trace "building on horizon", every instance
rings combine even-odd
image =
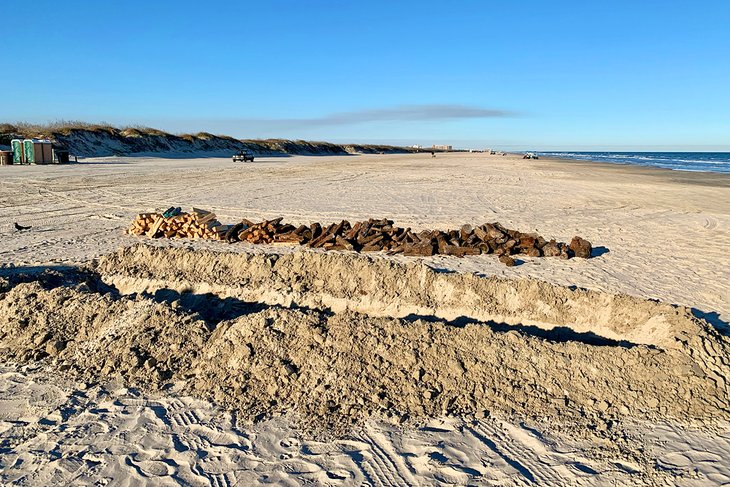
[[[439,150],[444,150],[449,151],[453,149],[453,146],[451,145],[439,145],[435,144],[431,147],[434,149]]]

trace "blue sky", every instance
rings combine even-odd
[[[23,2],[0,1],[4,23],[0,39],[6,71],[0,78],[0,119],[8,122],[70,120],[153,126],[175,132],[210,131],[244,138],[277,137],[335,141],[405,143],[449,143],[461,147],[496,147],[508,149],[730,150],[730,1],[513,2],[498,1],[261,1],[257,2],[143,1],[34,1],[32,10]]]

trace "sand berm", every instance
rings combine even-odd
[[[155,390],[172,387],[238,411],[241,417],[257,420],[285,414],[311,429],[342,431],[371,417],[385,417],[396,423],[447,414],[481,416],[490,414],[559,421],[609,434],[616,423],[629,418],[673,418],[693,423],[730,417],[728,394],[728,339],[687,309],[640,298],[564,287],[527,279],[514,280],[436,271],[415,260],[395,261],[386,257],[304,250],[286,254],[232,253],[138,245],[117,251],[80,267],[35,272],[21,268],[3,274],[0,283],[0,353],[13,362],[47,361],[68,375],[91,383],[114,378],[132,386]]]

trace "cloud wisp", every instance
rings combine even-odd
[[[505,117],[509,115],[507,111],[460,105],[435,105],[406,105],[389,108],[355,111],[337,113],[318,118],[295,120],[290,121],[318,125],[334,125],[389,121],[439,121],[463,119]]]
[[[388,108],[341,112],[318,117],[306,118],[278,119],[238,119],[237,122],[262,127],[281,129],[297,129],[301,128],[352,125],[368,123],[389,122],[399,121],[404,122],[430,122],[507,117],[514,113],[502,110],[455,104],[424,104],[422,105],[404,105]]]
[[[148,126],[160,126],[171,132],[192,133],[203,127],[209,132],[229,134],[246,138],[269,137],[323,137],[322,132],[334,132],[339,138],[349,136],[337,129],[368,124],[373,126],[397,123],[401,125],[418,124],[432,124],[445,123],[462,120],[483,120],[517,116],[521,114],[510,111],[458,104],[411,104],[384,108],[339,112],[317,117],[301,118],[222,118],[171,119],[165,118],[144,120]],[[117,123],[139,124],[138,120],[131,123],[126,121]],[[395,135],[389,132],[390,137]]]

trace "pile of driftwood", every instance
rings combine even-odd
[[[516,264],[512,255],[519,254],[532,257],[551,256],[567,259],[573,257],[589,258],[592,251],[591,243],[577,236],[568,244],[554,240],[547,240],[536,234],[507,229],[498,223],[488,223],[478,226],[464,225],[458,230],[424,230],[416,232],[410,229],[395,226],[393,221],[388,219],[360,221],[353,224],[345,220],[325,226],[318,223],[297,226],[281,222],[281,218],[255,223],[245,219],[235,225],[222,225],[216,220],[214,214],[203,210],[194,209],[192,214],[181,213],[168,219],[159,214],[139,214],[129,229],[129,234],[146,235],[153,238],[166,237],[200,238],[224,240],[230,243],[241,241],[257,244],[290,245],[301,245],[328,250],[351,250],[361,252],[383,251],[392,254],[401,254],[409,256],[428,256],[440,254],[462,257],[467,255],[496,254],[500,261],[509,266]]]
[[[216,219],[216,215],[210,211],[193,208],[192,213],[181,212],[167,217],[160,213],[143,213],[136,216],[126,233],[139,236],[145,235],[151,238],[182,238],[222,240],[231,226],[222,224]]]

